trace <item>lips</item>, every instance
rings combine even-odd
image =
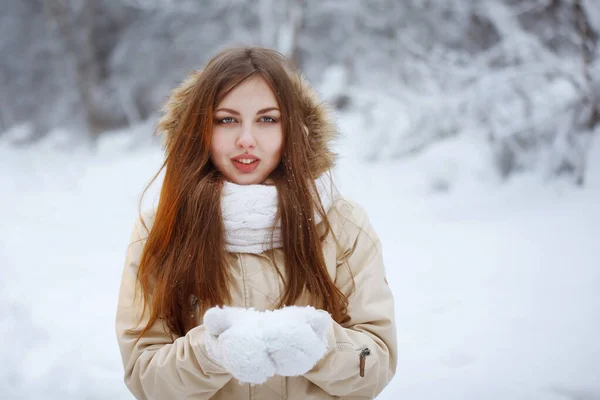
[[[259,158],[253,155],[247,154],[237,156],[231,159],[233,164],[238,171],[245,173],[249,173],[254,171],[257,167],[260,162]]]

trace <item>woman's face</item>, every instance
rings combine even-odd
[[[283,142],[283,136],[279,106],[271,88],[263,78],[255,76],[247,79],[227,94],[215,108],[211,147],[211,161],[228,181],[241,185],[258,184],[264,182],[280,162]]]

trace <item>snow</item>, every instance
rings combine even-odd
[[[487,162],[486,146],[465,134],[435,144],[417,156],[399,161],[372,163],[358,156],[365,128],[352,116],[341,116],[340,123],[347,136],[340,143],[341,160],[337,174],[342,192],[365,206],[382,240],[389,282],[395,294],[399,347],[398,373],[379,399],[463,400],[468,399],[600,399],[600,263],[597,251],[600,234],[600,140],[596,134],[590,153],[586,186],[581,189],[561,180],[549,181],[535,174],[515,176],[502,185]],[[132,399],[122,381],[122,368],[114,331],[114,315],[125,252],[137,210],[140,192],[162,163],[161,150],[149,144],[138,145],[132,140],[150,127],[144,124],[133,134],[118,132],[105,137],[94,154],[85,149],[73,152],[49,140],[33,147],[11,148],[0,142],[0,342],[0,394],[1,399]],[[156,186],[148,193],[147,202],[158,199]]]

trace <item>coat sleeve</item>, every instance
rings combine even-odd
[[[209,399],[231,379],[231,375],[205,353],[204,340],[205,330],[204,325],[199,325],[188,332],[185,336],[174,338],[160,321],[154,324],[136,344],[137,335],[126,331],[136,326],[142,313],[141,293],[135,294],[138,289],[136,276],[147,232],[139,220],[134,227],[127,254],[120,289],[116,317],[116,332],[124,369],[124,382],[136,399],[173,399],[177,398],[196,399]],[[147,319],[145,315],[139,328],[146,326]],[[141,231],[146,233],[142,236]]]
[[[305,377],[330,395],[335,396],[370,399],[375,398],[391,380],[395,373],[397,362],[397,343],[393,297],[386,279],[380,242],[364,210],[356,204],[344,200],[336,206],[338,213],[331,219],[338,219],[331,225],[341,227],[335,232],[343,251],[338,256],[335,281],[337,286],[348,298],[348,318],[341,324],[334,323],[328,337],[328,353]],[[364,356],[364,377],[360,375],[361,365],[361,352],[368,348],[369,355]]]

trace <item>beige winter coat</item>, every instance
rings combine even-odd
[[[348,317],[341,325],[335,322],[328,338],[328,351],[312,370],[302,376],[294,377],[274,376],[262,385],[239,384],[230,374],[207,355],[204,344],[205,329],[200,314],[196,318],[197,326],[182,337],[173,338],[159,321],[135,344],[135,335],[127,334],[126,330],[135,326],[141,314],[140,301],[133,303],[136,287],[136,274],[148,233],[139,221],[135,224],[127,254],[120,291],[116,319],[116,332],[125,372],[124,380],[127,386],[137,399],[173,400],[180,399],[300,400],[323,399],[374,399],[391,380],[395,372],[397,360],[397,349],[393,298],[385,276],[380,243],[363,209],[351,201],[339,200],[329,209],[328,216],[333,231],[341,246],[339,251],[330,233],[322,245],[328,271],[336,285],[349,298]],[[284,264],[284,256],[281,248],[258,254],[228,253],[228,264],[233,278],[231,286],[232,306],[251,307],[260,310],[273,309],[284,285],[275,268]],[[328,145],[337,133],[321,103],[302,79],[294,79],[313,152],[311,171],[314,178],[333,167],[334,156]],[[173,92],[165,108],[166,112],[159,125],[168,142],[186,101],[200,73],[195,72]],[[154,216],[151,212],[143,218],[150,230]],[[361,352],[364,363],[361,369]]]
[[[348,320],[342,325],[335,324],[328,340],[329,350],[325,357],[310,371],[303,376],[287,377],[275,376],[262,385],[240,384],[226,371],[207,356],[204,346],[205,330],[200,317],[197,327],[173,341],[161,324],[157,324],[135,345],[135,335],[126,334],[125,330],[134,326],[140,314],[139,302],[133,303],[137,269],[147,233],[139,221],[135,226],[127,255],[119,298],[116,325],[118,340],[125,370],[125,383],[137,399],[252,399],[256,400],[303,399],[374,399],[391,380],[395,372],[397,359],[396,335],[392,294],[386,280],[379,241],[364,212],[358,205],[339,199],[329,211],[328,216],[344,252],[349,254],[347,266],[340,262],[345,254],[337,254],[331,235],[324,241],[324,252],[329,273],[342,292],[349,295]],[[233,306],[253,307],[259,310],[273,309],[283,286],[273,264],[283,266],[283,254],[281,248],[260,254],[229,254],[229,263],[234,281],[231,287]],[[360,353],[367,347],[371,354],[365,357],[364,377],[360,377]],[[352,293],[352,280],[349,269],[354,277],[355,289]],[[146,224],[153,222],[150,214]]]

